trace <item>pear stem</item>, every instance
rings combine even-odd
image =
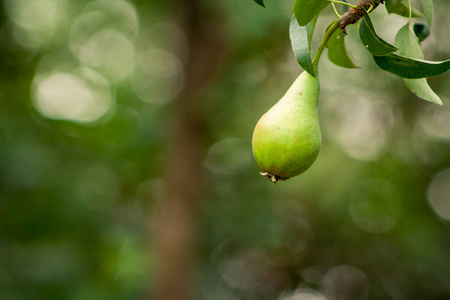
[[[317,74],[318,68],[318,62],[319,64],[320,57],[327,43],[331,36],[334,32],[336,30],[339,28],[340,20],[339,18],[332,23],[326,32],[320,44],[312,62],[315,73]]]

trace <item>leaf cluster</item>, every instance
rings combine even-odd
[[[312,75],[317,77],[317,65],[324,47],[328,48],[328,57],[331,62],[343,68],[360,68],[350,51],[345,42],[346,33],[345,26],[356,22],[359,29],[359,37],[364,47],[369,51],[378,67],[384,70],[404,78],[406,86],[417,96],[425,100],[442,105],[441,99],[434,92],[428,84],[426,78],[442,75],[450,69],[450,60],[436,62],[425,60],[420,44],[424,40],[430,35],[430,28],[433,18],[433,0],[421,0],[423,12],[411,6],[411,0],[387,0],[383,1],[371,0],[362,0],[356,5],[350,4],[346,1],[324,0],[295,0],[293,7],[293,16],[291,20],[289,32],[293,51],[300,66]],[[408,18],[408,22],[398,31],[395,40],[395,45],[390,44],[378,35],[369,15],[379,4],[385,4],[388,14],[396,14]],[[328,26],[321,43],[313,59],[311,51],[311,41],[319,15],[328,5],[332,5],[339,18]],[[341,16],[336,9],[335,4],[352,7],[352,9]],[[412,25],[410,19],[425,17],[425,22],[418,22]],[[263,0],[255,0],[259,5],[264,6]],[[341,26],[336,27],[337,21]]]

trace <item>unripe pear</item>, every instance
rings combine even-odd
[[[252,145],[254,156],[258,164],[262,170],[261,174],[267,176],[271,181],[276,183],[279,180],[285,180],[298,175],[307,170],[313,163],[317,157],[320,149],[321,139],[317,108],[319,95],[319,79],[304,71],[294,82],[283,97],[268,111],[261,117],[256,126],[253,134]]]

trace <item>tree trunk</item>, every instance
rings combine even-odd
[[[200,115],[202,103],[203,94],[217,70],[219,54],[222,50],[219,30],[209,20],[211,13],[204,11],[199,0],[179,0],[182,19],[182,28],[187,36],[187,49],[180,49],[180,56],[187,53],[188,59],[185,68],[185,85],[183,91],[174,103],[174,119],[170,122],[174,130],[169,152],[170,158],[166,178],[166,189],[165,198],[159,209],[159,219],[157,231],[158,279],[156,283],[155,292],[157,300],[181,300],[190,299],[193,293],[195,229],[197,209],[200,203],[203,183],[202,156],[200,141],[204,131],[200,125],[201,121],[204,117]]]

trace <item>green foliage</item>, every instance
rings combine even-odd
[[[408,1],[402,0],[386,0],[385,3],[388,13],[394,13],[404,17],[409,17],[409,10]],[[411,12],[411,16],[414,18],[423,16],[423,14],[418,10],[413,7],[412,6]]]
[[[450,68],[450,59],[445,61],[438,62],[409,58],[405,57],[395,54],[390,54],[385,56],[374,56],[374,59],[377,65],[383,70],[388,71],[404,78],[415,79],[421,78],[425,78],[442,75],[447,72]]]
[[[306,71],[312,75],[315,76],[314,68],[312,62],[311,54],[310,50],[312,37],[317,19],[317,16],[313,19],[305,26],[299,26],[295,16],[292,16],[289,31],[293,51],[300,66]]]
[[[328,57],[330,61],[338,66],[352,69],[356,68],[360,68],[360,67],[355,60],[353,56],[348,48],[345,43],[345,36],[343,30],[336,30],[331,36],[326,46],[328,50]]]
[[[333,64],[321,63],[322,98],[319,104],[323,147],[314,165],[299,178],[276,186],[257,175],[259,167],[252,159],[250,140],[253,127],[259,118],[284,92],[299,72],[295,57],[286,56],[288,44],[287,26],[290,15],[282,1],[270,1],[271,10],[260,9],[251,1],[201,1],[200,10],[214,8],[214,14],[203,13],[203,17],[218,21],[209,27],[201,28],[202,33],[212,31],[212,42],[222,34],[226,37],[225,58],[217,63],[220,71],[198,96],[206,100],[192,112],[202,116],[197,126],[201,139],[196,141],[205,175],[197,181],[205,183],[196,219],[193,299],[286,300],[295,296],[304,298],[351,299],[359,292],[359,299],[381,300],[390,299],[450,299],[449,245],[450,220],[447,207],[450,158],[449,110],[450,84],[448,75],[430,78],[429,83],[445,103],[442,107],[419,100],[403,86],[401,77],[389,76],[364,57],[371,55],[359,43],[355,26],[348,28],[347,44],[363,66],[360,70],[340,69]],[[176,54],[186,43],[186,32],[178,19],[180,7],[172,1],[152,0],[116,1],[28,1],[6,0],[1,2],[0,76],[0,300],[105,300],[146,299],[157,281],[159,260],[155,249],[160,245],[155,241],[157,206],[164,201],[165,175],[169,152],[168,141],[176,138],[172,129],[175,100],[166,98],[177,94],[185,77],[185,53]],[[49,118],[32,98],[33,82],[42,72],[65,75],[64,79],[75,78],[69,72],[72,67],[88,69],[104,76],[113,100],[111,109],[93,123]],[[116,35],[131,46],[134,69],[120,80],[104,75],[106,62],[120,65],[127,53],[100,52],[97,60],[89,61],[96,49],[113,50],[124,43],[110,43]],[[448,0],[434,0],[441,11],[434,16],[433,40],[444,41],[448,36],[448,21],[442,8],[449,8]],[[426,56],[436,61],[450,54],[442,47],[427,46]],[[390,17],[381,10],[373,10],[375,25],[389,26]],[[62,90],[47,106],[51,108],[78,90]],[[82,94],[92,101],[103,91],[101,84]],[[113,18],[107,13],[120,3],[125,8]],[[63,103],[69,108],[83,100],[79,97]],[[319,20],[329,21],[331,10],[324,10]],[[80,37],[86,37],[87,44],[72,44]],[[51,96],[60,86],[56,85],[44,95]],[[94,81],[75,86],[87,88]],[[140,23],[135,27],[134,12]]]
[[[319,1],[301,0],[295,0],[293,8],[294,15],[291,19],[289,30],[292,48],[298,63],[305,71],[314,77],[318,77],[318,64],[324,48],[328,48],[328,57],[330,61],[338,66],[346,68],[359,68],[356,62],[345,43],[346,27],[359,21],[359,36],[365,48],[370,52],[379,68],[404,78],[405,84],[417,97],[442,106],[442,101],[428,84],[426,78],[445,74],[450,68],[450,60],[439,62],[426,61],[420,46],[420,41],[424,40],[429,34],[429,26],[415,26],[415,35],[410,31],[411,17],[421,17],[422,13],[412,7],[410,1],[406,4],[401,0],[386,0],[386,7],[389,13],[394,13],[409,18],[407,25],[401,28],[397,34],[395,41],[396,46],[389,43],[378,35],[368,14],[378,7],[384,1],[362,1],[355,6],[341,1],[323,0]],[[279,109],[284,101],[280,101],[261,118],[255,129],[253,147],[256,160],[265,174],[275,182],[279,179],[287,179],[304,171],[302,159],[288,159],[297,155],[298,149],[287,147],[280,141],[277,132],[288,145],[296,130],[292,130],[291,134],[284,134],[290,130],[276,131],[283,129],[276,124],[290,115],[290,109]],[[324,34],[313,59],[311,55],[311,43],[318,16],[329,3],[333,3],[333,9],[338,18],[329,25]],[[341,16],[337,11],[335,4],[353,7],[350,11]],[[432,17],[432,4],[424,1],[427,11],[427,19],[430,24]],[[273,115],[274,110],[277,122],[273,122],[267,115]],[[282,148],[282,153],[277,152]],[[291,171],[299,169],[302,171]]]
[[[414,58],[423,59],[424,57],[422,50],[420,47],[419,42],[416,36],[410,31],[409,27],[409,23],[408,23],[400,29],[397,34],[395,40],[395,44],[399,49],[397,54],[407,57]],[[405,79],[405,84],[414,94],[423,99],[437,104],[442,105],[442,102],[438,95],[431,89],[427,82],[425,78],[419,79]]]
[[[420,43],[426,39],[430,34],[430,30],[428,24],[424,23],[415,23],[413,26],[413,30],[415,35],[417,36],[419,43]]]
[[[448,71],[449,66],[447,61],[439,62],[425,61],[419,44],[428,37],[430,33],[429,25],[432,21],[433,15],[433,4],[431,0],[423,0],[422,4],[428,24],[416,23],[413,28],[418,41],[413,38],[410,31],[400,30],[397,36],[396,44],[406,48],[410,47],[410,52],[406,53],[386,41],[377,34],[368,12],[364,7],[360,10],[363,15],[359,27],[359,36],[365,48],[372,54],[377,65],[384,70],[405,78],[405,84],[416,96],[440,105],[441,101],[425,80],[411,80],[441,75]],[[299,26],[292,19],[290,27],[290,36],[293,50],[300,66],[311,74],[315,74],[317,65],[324,47],[328,48],[328,57],[331,62],[341,67],[348,68],[355,68],[359,67],[345,43],[345,27],[343,32],[335,29],[327,30],[313,60],[311,58],[311,40],[305,36],[314,30],[316,19],[312,22],[313,26],[308,29],[312,31],[307,33],[306,26],[312,19],[317,17],[330,1],[306,1],[297,0],[294,4],[293,10]],[[393,13],[406,17],[421,17],[422,13],[403,0],[386,0],[385,4],[389,13]],[[357,19],[347,22],[339,18],[340,26],[344,23],[343,27],[350,23],[355,23]],[[344,2],[337,2],[345,7]],[[377,5],[382,4],[377,0]],[[375,6],[370,6],[371,11]]]
[[[390,44],[377,35],[374,28],[368,13],[365,9],[363,9],[364,17],[362,18],[359,30],[359,34],[360,38],[364,45],[369,51],[373,55],[381,56],[389,54],[394,52],[398,49],[396,47]]]
[[[433,0],[422,0],[422,4],[424,12],[425,15],[428,23],[429,24],[431,25],[433,19],[434,11],[433,4]]]
[[[331,3],[326,0],[295,0],[293,7],[293,11],[296,18],[300,26],[304,26],[311,22],[316,16],[318,16],[321,11]]]
[[[265,7],[265,5],[263,1],[264,0],[254,0],[257,4],[263,7]]]
[[[429,25],[418,23],[414,25],[414,32],[418,39],[418,43],[411,43],[407,40],[412,38],[410,32],[405,36],[402,31],[399,32],[397,44],[401,44],[404,48],[408,43],[413,53],[407,55],[401,51],[394,54],[398,49],[378,36],[366,9],[362,8],[364,16],[359,27],[359,36],[364,45],[374,57],[375,61],[380,68],[408,79],[415,79],[441,75],[449,69],[446,61],[439,63],[424,60],[419,44],[430,35]],[[326,0],[315,1],[309,0],[295,0],[293,8],[294,16],[291,20],[289,32],[293,51],[300,66],[310,74],[315,75],[315,68],[311,53],[311,39],[318,16],[330,2]],[[328,57],[330,61],[339,66],[346,68],[359,68],[357,64],[345,43],[344,32],[334,31],[329,35],[325,34],[324,38],[325,44],[328,49]],[[414,7],[410,7],[410,2],[403,0],[385,0],[386,10],[404,17],[422,17],[422,13]],[[407,87],[419,97],[436,103],[441,103],[437,96],[424,80],[411,81],[406,80]],[[422,4],[428,24],[431,24],[433,17],[433,0],[422,0]],[[315,59],[319,59],[323,48],[319,47]],[[343,4],[344,11],[347,11],[347,6]],[[261,6],[264,3],[257,1]],[[379,5],[381,1],[376,1]]]

